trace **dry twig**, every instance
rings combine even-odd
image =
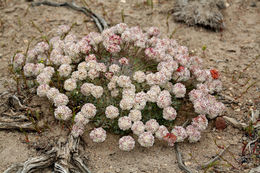
[[[85,7],[80,7],[72,3],[67,2],[61,3],[52,2],[44,0],[45,1],[39,2],[34,2],[30,5],[34,6],[32,7],[36,6],[45,5],[55,7],[67,7],[72,9],[83,13],[87,16],[92,18],[94,21],[96,25],[100,32],[101,32],[108,27],[108,25],[106,21],[102,18],[96,14],[94,13],[89,9]]]
[[[248,125],[247,124],[238,122],[236,119],[230,117],[224,116],[223,117],[227,122],[231,124],[235,127],[241,129],[246,128]]]
[[[244,150],[247,150],[248,148],[249,153],[252,153],[251,149],[251,145],[255,143],[257,141],[258,141],[259,138],[257,137],[256,139],[249,142],[248,143],[245,148]]]
[[[58,146],[54,147],[43,156],[41,156],[29,159],[23,163],[15,164],[10,167],[3,172],[6,173],[10,173],[14,171],[15,170],[19,173],[28,173],[45,168],[50,167],[48,166],[54,165],[54,168],[55,172],[64,173],[69,173],[73,170],[75,171],[73,172],[87,173],[91,173],[84,162],[83,161],[79,156],[78,154],[79,138],[75,138],[71,135],[70,135],[65,143],[61,142],[58,142]],[[76,167],[71,166],[76,164]]]
[[[198,167],[201,169],[207,168],[213,163],[220,159],[220,158],[223,154],[229,147],[231,145],[229,145],[224,149],[215,157],[206,163]]]
[[[175,147],[176,155],[178,163],[179,168],[187,173],[192,173],[192,171],[186,166],[185,165],[183,162],[181,154],[179,150],[178,144],[176,142]]]

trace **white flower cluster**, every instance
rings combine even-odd
[[[111,105],[107,107],[106,108],[105,113],[107,118],[112,119],[113,119],[119,116],[119,112],[118,108],[112,105]]]
[[[190,99],[193,103],[194,107],[196,113],[201,114],[205,114],[211,119],[212,119],[222,114],[225,109],[225,107],[223,103],[217,101],[215,97],[209,94],[207,88],[205,89],[196,89],[192,90],[189,94]]]
[[[80,92],[81,90],[81,93],[85,96],[89,96],[90,94],[94,97],[96,98],[100,98],[103,94],[103,87],[99,86],[95,86],[94,84],[90,83],[84,83],[81,87]]]
[[[125,136],[119,139],[119,148],[124,151],[130,151],[134,148],[135,144],[135,140],[130,136]]]
[[[90,138],[94,141],[92,142],[100,143],[105,141],[106,137],[106,132],[103,128],[99,127],[101,128],[96,128],[90,132]]]
[[[65,26],[60,26],[57,31],[58,36],[53,38],[48,42],[40,42],[26,54],[18,53],[13,57],[13,69],[22,72],[27,79],[35,79],[38,85],[37,95],[41,97],[47,97],[55,107],[54,117],[59,120],[68,120],[75,115],[72,133],[76,138],[84,133],[85,125],[91,120],[96,121],[95,117],[102,123],[112,122],[118,126],[121,131],[131,132],[138,137],[138,143],[144,147],[151,147],[155,142],[154,136],[160,140],[166,140],[171,147],[176,142],[183,142],[187,137],[190,142],[195,142],[200,139],[201,131],[205,130],[208,124],[206,116],[212,119],[224,112],[224,105],[216,100],[213,94],[222,90],[222,84],[217,70],[201,69],[202,60],[198,57],[189,55],[188,47],[178,45],[174,39],[159,38],[160,33],[157,27],[151,27],[145,33],[138,27],[130,27],[122,23],[105,30],[100,34],[93,32],[78,40],[76,36],[69,33],[71,27]],[[192,119],[192,124],[186,127],[176,126],[170,132],[164,124],[159,124],[159,119],[171,122],[177,118],[177,109],[174,102],[179,102],[188,97],[193,104],[196,113],[201,114],[197,117]],[[123,136],[119,141],[119,149],[129,151],[135,147],[135,140],[130,136]],[[106,131],[100,127],[90,131],[90,138],[95,142],[103,142],[106,138]],[[149,111],[154,115],[147,120],[145,111]],[[196,88],[191,91],[188,89],[190,85]],[[162,111],[153,112],[155,108]],[[76,110],[81,107],[80,111],[71,112]],[[128,50],[135,53],[128,54]]]

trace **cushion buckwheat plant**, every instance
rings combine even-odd
[[[223,113],[224,105],[216,100],[212,94],[221,91],[222,86],[217,69],[203,69],[201,58],[194,56],[190,56],[187,47],[179,45],[174,39],[160,38],[159,28],[151,27],[145,32],[138,27],[129,27],[122,23],[103,31],[101,34],[93,32],[80,39],[70,33],[67,26],[58,27],[57,35],[46,42],[40,42],[34,48],[29,50],[26,54],[18,53],[14,57],[12,66],[16,73],[23,75],[26,80],[34,80],[37,86],[37,96],[46,98],[54,105],[54,117],[61,121],[73,121],[72,133],[75,138],[82,135],[87,124],[92,122],[96,127],[89,134],[91,139],[95,142],[103,142],[107,138],[106,130],[121,135],[119,142],[119,149],[126,151],[132,150],[137,143],[144,147],[151,147],[156,140],[165,140],[171,147],[176,142],[182,142],[186,139],[192,142],[198,142],[201,136],[201,132],[207,128],[208,118],[212,119]],[[178,116],[179,105],[188,101],[193,104],[194,110],[198,116],[192,119],[192,123],[186,127],[174,125],[174,121]]]

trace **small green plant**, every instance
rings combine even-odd
[[[152,10],[154,6],[153,1],[154,0],[147,0],[146,2],[148,6],[151,6]]]

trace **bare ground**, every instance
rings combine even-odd
[[[220,71],[224,87],[222,94],[226,95],[237,100],[238,104],[226,104],[227,108],[226,116],[232,117],[242,122],[248,123],[251,115],[250,109],[260,109],[260,86],[259,82],[260,76],[260,59],[255,60],[260,53],[260,2],[252,0],[229,0],[230,6],[224,12],[226,29],[218,33],[199,27],[189,27],[184,24],[175,22],[171,16],[168,17],[168,11],[172,9],[173,1],[161,0],[159,4],[154,1],[154,9],[136,0],[123,3],[118,0],[94,1],[87,0],[92,10],[106,19],[111,25],[122,22],[122,13],[124,17],[124,22],[131,26],[138,25],[144,28],[152,26],[158,26],[165,37],[171,35],[175,31],[173,37],[182,44],[187,46],[197,55],[203,57],[206,68],[214,67]],[[10,89],[16,84],[10,78],[8,70],[8,63],[12,55],[18,50],[25,50],[28,42],[34,37],[39,35],[39,31],[33,26],[32,21],[45,33],[49,32],[60,24],[68,24],[77,23],[72,32],[78,35],[84,35],[91,31],[98,31],[94,24],[89,18],[78,12],[63,8],[56,8],[43,6],[39,7],[29,7],[29,3],[19,0],[8,0],[0,8],[0,77],[0,93]],[[118,136],[109,134],[105,143],[95,144],[88,138],[88,129],[83,138],[86,142],[85,151],[89,159],[88,166],[93,172],[104,173],[111,173],[118,172],[127,173],[134,172],[161,173],[182,172],[178,168],[174,150],[163,143],[157,142],[154,147],[147,149],[137,146],[132,152],[123,152],[118,149]],[[260,165],[259,160],[241,165],[235,159],[240,160],[244,141],[250,140],[245,137],[244,132],[234,128],[230,125],[222,131],[216,131],[213,120],[199,142],[195,144],[184,143],[180,147],[184,157],[185,164],[195,170],[198,164],[205,163],[221,151],[214,142],[215,139],[219,145],[225,145],[232,144],[229,152],[225,152],[223,158],[230,162],[235,168],[227,166],[227,162],[222,160],[216,167],[225,172],[249,172],[250,168]],[[13,131],[0,131],[0,173],[12,164],[25,161],[29,157],[39,155],[29,144],[41,139],[54,138],[60,134],[67,135],[61,130],[47,130],[40,135],[33,133],[28,133],[29,145],[24,133]],[[206,46],[206,51],[202,51],[202,46]],[[252,5],[255,1],[256,6]]]

